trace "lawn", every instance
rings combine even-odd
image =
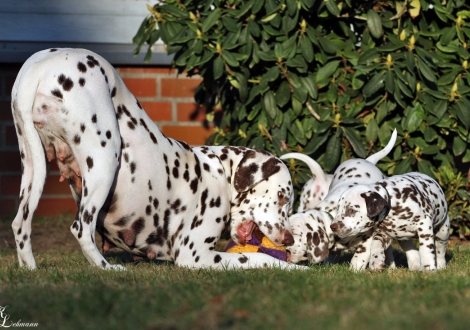
[[[41,329],[345,329],[468,329],[470,322],[470,246],[452,243],[448,250],[448,266],[446,270],[429,273],[411,272],[403,268],[378,273],[367,271],[356,273],[349,270],[347,263],[324,266],[313,266],[307,271],[284,271],[273,269],[238,271],[191,270],[175,267],[170,263],[134,261],[125,254],[114,251],[105,255],[112,263],[124,263],[128,270],[124,272],[103,271],[89,266],[68,228],[72,220],[62,216],[58,219],[36,219],[33,234],[33,247],[39,268],[36,272],[20,269],[17,263],[9,222],[0,221],[0,304],[13,322],[38,323]],[[397,260],[403,265],[403,253],[396,251]],[[48,235],[54,229],[55,239]]]

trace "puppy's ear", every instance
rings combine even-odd
[[[376,191],[370,191],[359,195],[364,198],[366,203],[367,211],[367,216],[372,220],[377,221],[381,221],[387,216],[390,209],[390,205],[388,192],[383,188]]]
[[[280,171],[283,162],[266,151],[258,151],[248,150],[238,165],[238,166],[235,172],[234,179],[234,186],[237,191],[240,192],[246,191],[254,186],[262,180],[268,180],[270,176]]]

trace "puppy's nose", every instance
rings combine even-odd
[[[330,225],[330,227],[333,232],[336,232],[338,228],[338,224],[336,223],[334,223]]]
[[[292,235],[289,231],[287,231],[284,233],[284,237],[282,243],[285,246],[292,246],[294,243],[294,239]]]

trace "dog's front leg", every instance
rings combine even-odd
[[[379,231],[377,231],[372,238],[370,256],[371,254],[370,267],[371,270],[376,270],[380,271],[385,269],[386,265],[386,257],[385,252],[390,246],[391,240],[389,236]]]
[[[359,244],[358,243],[357,247],[350,264],[350,268],[355,271],[363,270],[368,266],[370,258],[371,257],[370,252],[372,240],[372,236],[370,236]]]

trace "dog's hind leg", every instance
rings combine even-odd
[[[421,261],[418,250],[414,244],[412,240],[399,240],[398,242],[400,246],[406,254],[408,264],[408,268],[411,270],[419,270],[421,266]]]
[[[78,241],[84,255],[91,265],[107,269],[122,269],[122,266],[109,264],[100,253],[95,243],[95,232],[98,215],[108,196],[113,189],[119,167],[119,161],[121,154],[121,137],[116,119],[113,105],[110,98],[105,98],[98,104],[94,101],[96,97],[93,90],[89,91],[84,88],[75,91],[65,108],[69,114],[68,120],[73,124],[67,126],[68,131],[64,141],[70,149],[73,155],[74,162],[72,167],[78,167],[78,171],[81,175],[81,196],[78,214],[71,227],[71,231]]]
[[[445,256],[447,246],[449,238],[449,234],[450,224],[449,216],[447,214],[445,222],[441,226],[436,234],[435,239],[435,244],[437,264],[437,269],[442,269],[446,267],[446,263]]]

